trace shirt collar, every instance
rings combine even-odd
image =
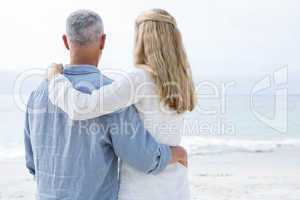
[[[64,74],[75,75],[87,74],[96,73],[100,73],[100,71],[96,66],[92,65],[65,65],[64,68]]]

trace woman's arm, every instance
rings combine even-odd
[[[143,74],[146,72],[139,71],[143,69],[138,69],[124,75],[119,80],[115,81],[108,85],[106,85],[97,90],[95,90],[90,94],[83,93],[73,88],[72,83],[64,76],[60,74],[55,75],[49,83],[49,98],[52,103],[60,108],[69,115],[72,120],[84,120],[93,118],[117,111],[123,108],[133,104],[139,101],[142,97],[141,92],[140,94],[141,87],[145,81]]]

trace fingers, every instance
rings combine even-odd
[[[47,79],[49,80],[51,80],[56,76],[54,75],[61,74],[63,73],[63,65],[61,64],[52,63],[50,67],[48,68],[47,75]]]
[[[188,166],[188,155],[186,149],[182,147],[179,147],[181,152],[180,158],[178,162],[183,165],[183,166],[187,168]]]
[[[180,161],[177,163],[179,163],[185,167],[188,168],[188,162],[183,160],[184,161]]]
[[[175,147],[171,147],[172,157],[172,159],[170,163],[175,163],[177,162],[181,164],[186,167],[187,167],[188,163],[188,157],[187,152],[183,147],[177,146]]]
[[[53,71],[57,71],[61,73],[63,72],[63,64],[59,63],[60,64],[54,63],[52,63],[50,69],[55,70]]]
[[[181,164],[187,168],[188,168],[188,156],[187,151],[183,148],[184,153],[183,154],[182,160],[180,162]]]

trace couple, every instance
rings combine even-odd
[[[190,200],[190,195],[187,174],[187,155],[185,149],[179,146],[183,129],[183,113],[193,110],[195,103],[194,89],[189,67],[179,31],[174,18],[166,11],[159,9],[155,9],[143,13],[136,19],[136,34],[134,55],[136,68],[131,72],[114,81],[103,75],[98,68],[98,63],[105,45],[105,36],[101,18],[97,13],[87,10],[79,10],[74,12],[67,18],[66,33],[63,37],[65,47],[70,51],[70,64],[63,67],[54,63],[48,71],[48,81],[43,82],[31,95],[28,102],[26,115],[25,134],[26,166],[35,177],[37,185],[37,199],[46,200],[60,199],[71,200],[166,200],[170,199],[179,200]]]

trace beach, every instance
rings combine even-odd
[[[90,0],[86,1],[38,1],[34,0],[22,1],[2,1],[0,8],[1,35],[0,62],[1,85],[0,83],[0,200],[34,200],[37,192],[35,179],[28,171],[25,164],[24,136],[29,137],[36,166],[46,166],[37,176],[49,177],[48,171],[53,171],[59,179],[67,179],[62,185],[55,184],[57,191],[78,187],[88,189],[91,181],[71,181],[77,173],[64,166],[73,165],[78,171],[85,163],[80,157],[97,155],[98,141],[122,130],[117,134],[124,135],[132,131],[134,135],[144,128],[159,142],[183,146],[189,153],[188,174],[192,200],[300,200],[300,89],[299,84],[300,70],[299,53],[300,49],[299,0],[254,1],[221,0],[209,1],[149,1],[141,0],[123,1],[119,0],[105,1]],[[77,100],[77,105],[67,100],[68,106],[59,105],[57,109],[52,106],[60,104],[45,98],[52,93],[44,88],[51,77],[50,69],[51,63],[62,63],[64,67],[63,73],[70,81],[74,88],[85,93],[93,92],[94,96],[87,99],[87,93],[82,99],[73,91],[58,92],[52,96]],[[101,116],[105,121],[89,119],[86,124],[84,118],[90,115],[91,108],[109,114],[108,110],[116,110],[118,102],[120,107],[136,106],[142,122],[133,115],[120,116],[119,125],[109,116]],[[91,173],[79,172],[86,177],[103,176],[101,162],[95,171],[93,166],[87,168]],[[132,141],[121,150],[134,159],[137,151],[129,145]],[[114,86],[97,93],[94,89],[112,82]],[[118,153],[113,140],[104,147]],[[136,68],[145,68],[149,74],[137,73]],[[75,115],[69,118],[60,111],[68,111]],[[176,187],[170,192],[162,190],[166,195],[181,190]],[[47,162],[46,153],[53,156],[53,161]],[[43,188],[46,197],[53,189]],[[148,148],[148,134],[142,146]],[[74,158],[79,162],[63,162]],[[59,162],[61,166],[53,166],[51,162]],[[66,160],[54,156],[62,154]],[[153,184],[157,189],[165,185]],[[104,200],[100,193],[98,200]],[[81,119],[72,121],[72,117]],[[170,198],[165,200],[183,200]],[[84,195],[91,196],[88,191]],[[141,159],[141,164],[147,160]]]
[[[292,149],[279,149],[275,152],[250,153],[240,152],[224,153],[216,154],[196,155],[190,156],[189,165],[189,177],[191,185],[192,197],[193,200],[278,200],[300,200],[300,161],[299,156],[300,148]],[[35,184],[32,176],[27,173],[24,162],[22,158],[0,161],[1,170],[0,173],[0,200],[33,200],[35,192]]]
[[[300,145],[298,117],[300,113],[299,97],[290,97],[289,124],[289,131],[285,134],[278,134],[270,128],[262,124],[252,116],[250,112],[245,112],[246,97],[235,97],[232,103],[235,105],[233,110],[226,115],[227,122],[230,121],[236,126],[236,132],[232,135],[223,135],[212,133],[204,134],[198,133],[198,126],[187,127],[187,130],[196,131],[189,134],[188,131],[182,141],[182,145],[188,149],[189,155],[189,174],[192,196],[192,200],[300,200],[300,160],[299,155],[300,149]],[[24,160],[23,131],[24,113],[17,110],[12,103],[11,96],[3,96],[0,100],[2,107],[2,111],[0,114],[0,121],[6,121],[1,125],[2,130],[0,140],[0,200],[9,200],[13,199],[28,200],[33,200],[35,192],[35,184],[32,176],[26,171]],[[222,117],[218,116],[209,116],[196,113],[188,119],[192,125],[199,125],[214,124],[213,122]],[[262,101],[263,107],[267,107],[269,101]],[[11,105],[12,110],[8,110],[4,105]]]
[[[194,200],[300,200],[300,170],[299,147],[298,149],[288,150],[280,150],[270,153],[266,152],[262,153],[233,153],[212,155],[196,156],[191,158],[190,165],[190,178],[193,197]]]
[[[0,175],[1,179],[0,180],[0,199],[3,200],[10,200],[17,199],[32,200],[36,198],[34,198],[35,190],[35,183],[32,176],[27,172],[25,165],[25,163],[22,158],[15,158],[17,159],[5,160],[0,162],[0,171],[1,169]]]

